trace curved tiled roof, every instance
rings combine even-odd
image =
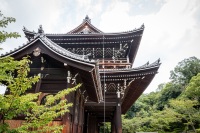
[[[139,28],[136,28],[132,30],[119,32],[115,32],[105,33],[98,29],[94,26],[91,24],[90,19],[84,19],[82,23],[74,29],[66,33],[45,33],[47,37],[48,36],[71,36],[75,35],[88,36],[95,35],[93,36],[98,35],[120,35],[132,33],[137,32],[143,30],[144,30],[145,27],[143,23]],[[79,32],[74,32],[85,25],[87,24],[88,25],[95,30],[97,31],[95,32],[93,32],[88,34],[84,34]],[[38,33],[34,32],[36,31],[31,31],[29,30],[25,27],[23,27],[23,29],[24,33],[28,36],[31,36],[29,35],[33,36]]]
[[[79,55],[71,52],[65,49],[53,42],[49,39],[47,37],[43,37],[42,39],[45,43],[46,44],[52,49],[56,52],[61,54],[67,57],[71,57],[71,58],[80,60],[86,62],[93,62],[95,61],[90,61],[88,57],[90,55]]]
[[[91,63],[94,64],[97,62],[93,60],[90,61],[88,57],[90,55],[81,55],[75,54],[65,49],[53,42],[49,39],[43,34],[36,34],[34,38],[35,39],[33,39],[27,43],[22,45],[23,46],[18,46],[20,47],[13,49],[15,50],[10,50],[10,52],[6,52],[5,54],[1,54],[1,57],[11,56],[12,55],[20,51],[21,51],[31,45],[38,40],[39,40],[52,51],[57,54],[59,54],[66,58],[71,59],[75,59],[75,60],[87,63]]]

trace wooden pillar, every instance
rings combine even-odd
[[[86,111],[85,110],[84,117],[84,124],[83,133],[88,133],[88,123],[89,113]]]
[[[111,133],[116,133],[115,126],[115,116],[113,116],[113,118],[111,122]]]
[[[78,131],[78,109],[79,111],[78,107],[77,103],[78,105],[78,96],[77,92],[78,91],[74,92],[74,96],[73,109],[73,123],[72,121],[73,125],[72,129],[73,127],[72,131],[73,129],[73,133],[77,133]]]
[[[118,89],[117,94],[117,104],[115,112],[115,117],[114,115],[115,119],[115,125],[116,133],[122,133],[122,124],[121,115],[121,111],[120,96],[120,92]]]
[[[97,119],[95,115],[89,115],[88,129],[88,133],[98,133],[98,126]]]
[[[63,131],[62,129],[62,133],[71,133],[71,123],[72,125],[71,120],[72,119],[69,113],[65,113],[64,117],[63,115],[62,123],[64,126]],[[70,81],[71,80],[67,81],[66,86],[67,89],[72,87],[72,85]],[[68,95],[64,97],[67,99],[68,102],[70,100],[70,96]]]
[[[81,93],[80,96],[79,101],[80,99],[79,104],[79,109],[78,122],[78,133],[82,133],[83,131],[84,115],[84,103],[83,96]]]
[[[122,133],[122,126],[121,113],[121,107],[119,102],[118,105],[117,104],[115,114],[116,118],[116,122],[115,125],[116,129],[116,133]]]

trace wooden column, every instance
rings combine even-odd
[[[116,117],[116,121],[115,125],[116,129],[116,133],[122,133],[122,126],[121,113],[121,107],[119,102],[118,105],[117,104],[115,113]]]
[[[71,123],[72,125],[71,121],[71,117],[69,113],[67,113],[63,116],[62,123],[64,126],[62,133],[71,133]],[[67,82],[66,87],[67,89],[72,87],[71,83],[69,82]],[[64,97],[67,99],[68,102],[70,98],[70,96],[68,95]]]
[[[115,130],[116,128],[116,133],[122,133],[122,124],[121,115],[121,111],[120,96],[120,92],[118,89],[117,94],[117,104],[115,112],[115,117],[114,115],[115,119],[115,128],[116,126]]]
[[[113,116],[113,118],[111,122],[111,133],[116,133],[115,126],[115,116]]]
[[[84,126],[83,133],[87,133],[88,131],[88,124],[89,114],[90,113],[86,112],[84,114]]]
[[[95,115],[89,115],[89,119],[88,128],[88,133],[98,133],[98,126],[97,119]]]
[[[72,127],[73,133],[77,133],[78,127],[78,121],[77,120],[78,116],[76,115],[78,115],[77,111],[78,111],[77,107],[76,103],[77,105],[77,96],[78,96],[77,92],[78,91],[74,92],[74,96],[73,107],[73,123],[72,121],[73,125]]]

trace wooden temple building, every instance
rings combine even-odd
[[[91,24],[91,20],[87,15],[80,25],[65,34],[46,34],[41,26],[39,26],[38,32],[30,31],[25,28],[23,30],[28,41],[27,43],[14,50],[9,52],[1,56],[11,56],[18,60],[27,55],[31,57],[32,62],[31,66],[31,75],[38,74],[38,73],[42,74],[41,80],[28,92],[32,93],[37,92],[42,92],[41,100],[48,94],[54,94],[61,90],[74,86],[79,83],[82,83],[81,88],[67,97],[69,102],[73,102],[73,107],[60,121],[56,121],[57,123],[66,125],[63,130],[63,133],[100,133],[99,129],[103,122],[110,122],[112,133],[122,133],[122,125],[121,114],[125,114],[128,110],[148,86],[157,72],[161,62],[158,60],[151,64],[147,63],[139,67],[132,68],[140,43],[144,29],[144,25],[137,29],[125,32],[111,33],[104,33]]]

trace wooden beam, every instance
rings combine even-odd
[[[87,102],[86,101],[85,106],[104,106],[104,103],[103,102],[99,103],[93,102]],[[118,104],[115,102],[107,102],[106,101],[105,106],[116,106]]]

